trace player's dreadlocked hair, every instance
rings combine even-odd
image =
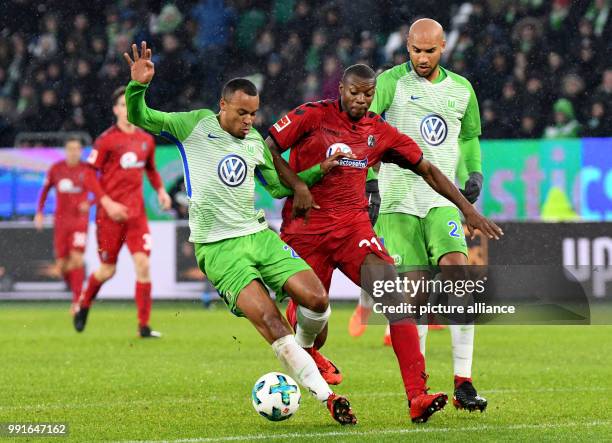
[[[343,73],[342,80],[343,83],[349,77],[354,76],[358,78],[367,80],[376,78],[376,74],[374,70],[368,66],[364,64],[357,64],[347,67]]]
[[[241,91],[250,96],[257,96],[258,92],[256,87],[250,80],[243,78],[235,78],[230,80],[223,86],[222,93],[222,97],[227,101],[236,91]]]

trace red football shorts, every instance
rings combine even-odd
[[[87,240],[87,226],[70,226],[56,225],[54,229],[54,241],[55,255],[57,259],[63,259],[67,257],[72,249],[83,253],[85,249]]]
[[[146,217],[142,216],[141,217],[131,218],[124,222],[116,222],[105,216],[96,218],[97,230],[98,251],[101,263],[112,264],[116,264],[121,247],[126,243],[131,254],[142,252],[149,255],[151,248],[151,237]]]
[[[374,232],[366,212],[364,218],[349,226],[339,226],[330,231],[320,234],[281,234],[281,238],[303,259],[310,265],[325,287],[329,291],[333,272],[336,267],[357,285],[361,287],[361,277],[360,268],[367,255],[374,254],[390,264],[394,264],[394,260],[390,256]]]

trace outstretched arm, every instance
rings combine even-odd
[[[130,67],[131,79],[126,89],[126,102],[129,122],[154,134],[163,136],[176,144],[180,144],[189,136],[199,120],[208,115],[215,115],[212,111],[205,109],[196,110],[188,112],[162,112],[148,107],[145,101],[145,93],[154,75],[154,65],[151,60],[152,52],[143,40],[140,53],[136,44],[132,45],[133,60],[126,52],[122,55]]]
[[[413,169],[414,172],[422,177],[429,185],[433,189],[439,194],[445,197],[459,208],[465,217],[469,233],[473,239],[475,227],[488,237],[498,239],[503,233],[501,229],[494,223],[483,216],[474,208],[451,181],[434,165],[425,159],[422,159]]]

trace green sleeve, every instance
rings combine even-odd
[[[459,145],[461,162],[465,167],[466,173],[477,172],[482,173],[481,154],[480,144],[478,137],[476,137],[469,139],[459,138]]]
[[[373,168],[374,167],[371,167],[368,169],[366,181],[376,180],[378,178],[378,174],[377,173]]]
[[[378,114],[381,114],[388,110],[391,105],[395,95],[396,87],[398,80],[407,73],[406,64],[398,65],[380,74],[377,79],[375,94],[369,110]]]
[[[464,83],[468,88],[470,93],[468,104],[461,122],[461,130],[458,138],[468,140],[476,138],[481,135],[481,125],[478,101],[472,86],[466,79]]]
[[[267,145],[262,141],[264,145],[264,162],[256,167],[255,173],[257,178],[269,194],[276,198],[282,198],[293,195],[293,190],[287,187],[282,183],[274,166],[272,156]],[[308,187],[310,187],[322,179],[324,175],[321,170],[320,163],[308,169],[297,174],[301,180],[305,182]]]
[[[144,84],[134,81],[130,81],[126,89],[125,97],[129,122],[154,134],[172,138],[182,142],[190,135],[194,128],[201,119],[214,114],[213,112],[207,109],[203,109],[186,112],[178,112],[168,113],[155,110],[148,107],[145,101],[145,94],[148,84]]]

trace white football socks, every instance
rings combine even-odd
[[[331,313],[331,309],[329,306],[325,312],[321,313],[315,312],[302,306],[298,305],[297,310],[297,324],[295,338],[296,342],[303,348],[308,348],[312,347],[317,336],[323,329],[329,318]]]
[[[428,330],[428,325],[426,324],[424,325],[418,324],[417,327],[419,339],[420,346],[420,350],[423,356],[425,357],[426,347],[426,342]]]
[[[298,382],[312,393],[320,402],[326,402],[332,391],[329,386],[322,377],[314,361],[311,357],[296,341],[294,335],[287,335],[276,340],[271,345],[277,357],[281,362]]]
[[[452,343],[452,349],[454,368],[454,374],[461,377],[470,378],[471,374],[473,356],[474,340],[474,324],[469,324],[465,325],[449,325]]]
[[[451,334],[452,350],[454,370],[454,375],[462,377],[470,378],[473,358],[474,338],[474,324],[466,325],[449,325],[449,329]],[[428,331],[428,325],[417,325],[421,352],[425,357],[426,346],[426,342]]]

